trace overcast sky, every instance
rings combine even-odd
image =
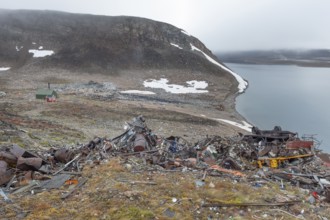
[[[102,15],[124,15],[144,17],[169,23],[185,30],[192,35],[198,38],[210,49],[214,52],[224,51],[260,49],[321,48],[330,49],[330,30],[329,26],[330,16],[330,0],[9,0],[1,0],[0,7],[6,9],[45,9],[79,13],[84,13]]]

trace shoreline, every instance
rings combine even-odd
[[[224,61],[224,63],[238,64],[247,65],[275,65],[273,66],[282,65],[290,66],[305,67],[324,68],[330,68],[330,62],[326,62],[322,63],[318,62],[312,63],[314,62],[307,62],[289,61],[271,62],[255,62],[237,61]]]
[[[327,73],[327,69],[314,69],[294,67],[283,65],[276,67],[265,65],[260,66],[251,64],[227,64],[232,67],[237,71],[241,72],[243,76],[248,77],[250,82],[249,85],[254,82],[254,88],[243,97],[236,96],[235,101],[235,108],[239,115],[239,108],[245,115],[249,115],[258,125],[261,129],[268,130],[273,128],[273,126],[278,125],[294,132],[298,132],[300,138],[307,134],[318,134],[313,137],[322,142],[319,148],[324,152],[329,153],[329,138],[325,131],[328,127],[327,123],[318,120],[323,117],[327,118],[328,112],[320,110],[328,105],[319,99],[324,99],[322,92],[326,88],[326,84],[322,82],[328,78]],[[302,80],[309,83],[304,85],[313,84],[319,85],[319,88],[312,91],[306,90],[303,85],[293,85],[291,84],[301,76],[305,76]],[[275,94],[274,92],[278,86],[274,85],[266,86],[262,84],[269,78],[280,81],[285,80],[282,84],[283,88]],[[280,108],[275,108],[282,103],[267,98],[266,97],[272,97],[276,100],[284,100],[280,102],[285,103],[288,112],[276,113]],[[298,115],[294,113],[295,106],[301,108],[304,103],[314,107],[305,106],[308,110],[300,111]],[[314,124],[307,124],[306,121],[310,117]],[[285,94],[289,92],[294,94],[286,98]],[[297,100],[297,104],[291,104],[293,99]],[[238,99],[242,100],[238,110]],[[297,94],[304,94],[303,97],[297,97]],[[316,117],[317,112],[323,115]],[[241,116],[249,122],[248,118]],[[315,100],[312,97],[320,97]],[[308,113],[313,114],[307,117]],[[315,127],[315,123],[320,124]]]

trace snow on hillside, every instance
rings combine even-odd
[[[184,49],[183,48],[176,44],[172,43],[170,43],[171,45],[180,49]]]
[[[0,67],[0,71],[6,71],[10,69],[10,67]]]
[[[144,84],[145,87],[154,88],[158,88],[163,89],[167,92],[175,94],[179,94],[196,93],[206,93],[209,91],[207,90],[203,90],[208,87],[208,83],[204,81],[198,81],[194,80],[190,81],[187,81],[188,86],[185,86],[173,84],[168,84],[169,80],[165,78],[161,78],[160,80],[151,79],[149,80],[145,80],[143,84]]]
[[[245,92],[243,91],[247,88],[248,84],[241,76],[233,72],[233,71],[226,67],[222,65],[206,54],[202,51],[196,47],[194,45],[190,44],[191,46],[191,50],[196,50],[200,52],[212,63],[229,72],[233,75],[238,82],[240,84],[238,85],[239,93]]]
[[[30,48],[29,53],[33,53],[33,57],[37,58],[41,57],[50,56],[54,54],[54,51],[50,50],[39,50],[31,49]]]
[[[252,127],[254,127],[245,121],[242,121],[242,124],[240,123],[229,120],[223,119],[214,119],[216,120],[224,122],[240,128],[249,132],[252,132]]]
[[[120,93],[125,94],[135,94],[150,95],[155,95],[156,93],[149,91],[133,90],[127,90],[123,91],[120,91]]]

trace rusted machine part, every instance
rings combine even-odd
[[[13,173],[12,171],[7,170],[8,165],[7,162],[3,161],[0,161],[0,186],[9,182],[14,174]]]
[[[256,160],[258,157],[258,152],[254,150],[250,149],[245,149],[241,151],[238,155],[239,157],[244,158],[248,160]]]
[[[15,165],[17,162],[17,157],[16,157],[10,153],[4,152],[0,152],[0,160],[6,161],[9,165]]]
[[[259,157],[262,156],[264,156],[269,153],[272,149],[272,147],[268,145],[266,145],[263,149],[258,152]]]
[[[17,163],[17,168],[24,171],[33,170],[37,170],[41,167],[42,163],[43,162],[41,158],[37,158],[31,157],[33,158],[27,158],[19,157]]]
[[[147,142],[144,136],[145,135],[140,134],[136,134],[134,142],[134,152],[144,151],[145,150],[147,146]]]
[[[304,148],[311,149],[313,145],[313,141],[307,141],[299,140],[296,140],[292,141],[288,141],[286,144],[286,148],[289,149],[295,149]]]
[[[14,175],[14,174],[13,172],[8,170],[9,171],[7,171],[2,175],[0,175],[0,185],[6,184],[11,180]]]
[[[225,168],[228,169],[238,170],[242,170],[242,169],[238,163],[231,158],[229,157],[225,159],[221,162],[221,164],[220,165]]]
[[[110,141],[105,141],[104,144],[104,149],[106,152],[112,149],[112,145]]]
[[[99,137],[95,137],[94,139],[87,144],[87,148],[88,147],[92,149],[96,147],[94,146],[97,146],[100,142],[101,144],[102,139]]]
[[[269,153],[270,156],[272,157],[276,157],[280,151],[279,147],[275,145],[274,145]]]
[[[62,149],[57,150],[54,155],[56,160],[62,163],[66,163],[70,161],[74,158],[74,153],[68,149],[64,148],[60,148]]]
[[[10,153],[14,155],[17,158],[21,157],[26,158],[38,158],[40,157],[22,148],[17,145],[13,145],[11,149],[10,148]],[[47,162],[42,160],[43,164],[46,164]]]
[[[330,203],[330,188],[329,188],[325,190],[325,201],[329,203]]]
[[[29,181],[33,179],[34,179],[33,176],[33,171],[29,171],[25,173],[24,178],[25,180]]]

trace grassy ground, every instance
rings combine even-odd
[[[209,219],[297,219],[296,216],[302,213],[305,219],[320,219],[319,216],[329,217],[330,209],[326,207],[321,207],[317,204],[312,205],[305,202],[288,207],[242,207],[204,208],[201,204],[221,202],[229,203],[258,202],[263,203],[280,201],[284,199],[296,200],[305,199],[307,195],[301,192],[298,188],[287,185],[286,190],[280,190],[279,184],[268,182],[259,187],[253,187],[247,179],[234,179],[227,177],[219,177],[207,176],[203,186],[197,186],[195,182],[202,177],[202,172],[175,172],[149,171],[134,172],[126,165],[129,161],[117,158],[113,158],[98,166],[93,165],[85,167],[82,175],[88,178],[87,183],[65,200],[61,199],[61,195],[69,190],[68,186],[63,186],[59,189],[44,191],[34,195],[29,192],[18,196],[11,196],[14,202],[13,204],[2,204],[1,213],[2,218],[14,219],[24,215],[26,219]],[[137,181],[152,183],[155,185],[141,184]],[[139,159],[134,159],[135,163],[139,163]]]
[[[305,200],[308,195],[296,188],[287,185],[286,190],[280,190],[278,183],[267,182],[260,187],[253,187],[251,181],[247,179],[233,179],[229,177],[221,176],[216,177],[210,176],[206,177],[204,186],[197,187],[195,181],[201,178],[203,172],[176,172],[150,171],[132,172],[127,166],[128,161],[117,158],[113,158],[100,165],[85,165],[82,176],[88,179],[87,183],[65,200],[61,199],[62,194],[69,191],[70,186],[64,186],[60,189],[15,195],[10,195],[14,204],[6,204],[1,200],[0,213],[1,219],[165,219],[297,219],[296,216],[302,213],[305,219],[320,219],[320,215],[330,218],[328,207],[323,207],[318,203],[312,205],[306,202],[287,207],[278,208],[274,207],[251,207],[203,208],[201,204],[216,202],[266,202],[280,200],[284,198]],[[111,99],[101,100],[82,95],[73,94],[61,94],[57,103],[48,103],[34,98],[33,79],[27,78],[23,83],[18,80],[13,80],[10,85],[0,83],[2,88],[6,87],[6,96],[0,98],[0,146],[16,144],[27,149],[48,149],[53,146],[59,147],[87,143],[95,136],[112,138],[123,132],[124,121],[129,121],[137,115],[143,114],[147,120],[148,126],[158,135],[165,137],[173,135],[184,137],[192,144],[208,135],[232,136],[244,131],[232,126],[212,120],[212,118],[219,118],[239,120],[225,105],[225,111],[214,108],[220,102],[215,102],[210,98],[209,103],[205,105],[193,104],[158,102],[153,100],[145,101],[138,101],[123,99]],[[131,184],[132,181],[154,181],[156,185],[138,184]],[[72,82],[72,79],[63,78],[64,82]],[[190,98],[184,96],[182,100]],[[195,102],[188,99],[189,103]]]

